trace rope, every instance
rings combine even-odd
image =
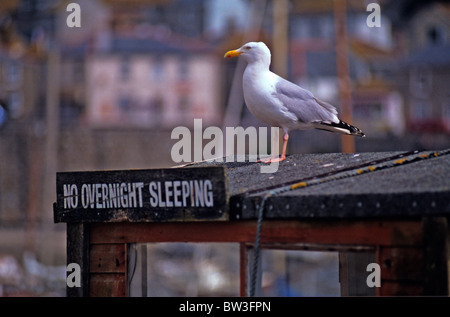
[[[264,188],[252,191],[251,193],[246,193],[246,196],[255,196],[263,194],[264,192],[268,192],[271,194],[278,194],[328,182],[342,179],[382,170],[421,161],[443,156],[446,155],[450,155],[450,149],[447,149],[439,151],[431,151],[427,153],[416,151],[406,153],[360,165],[317,176],[280,185],[280,187],[272,189],[273,188]]]
[[[263,197],[258,212],[257,226],[253,258],[253,262],[251,274],[250,295],[250,297],[255,297],[256,283],[258,269],[258,265],[260,253],[260,236],[262,224],[263,216],[263,212],[266,199],[272,194],[270,192]]]

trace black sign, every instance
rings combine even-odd
[[[185,168],[139,170],[76,172],[65,172],[57,173],[57,201],[54,207],[54,214],[55,222],[119,222],[124,221],[137,222],[154,221],[229,220],[227,208],[229,198],[227,189],[226,170],[222,167],[193,167]]]

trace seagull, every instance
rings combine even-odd
[[[314,128],[344,134],[364,137],[365,135],[360,129],[339,119],[336,108],[330,104],[317,98],[309,91],[285,79],[270,71],[271,55],[269,48],[262,42],[249,42],[238,49],[229,51],[224,55],[225,59],[240,56],[248,63],[243,75],[243,92],[245,103],[252,114],[260,120],[274,127],[280,127],[283,131],[283,145],[281,157],[267,159],[264,163],[279,162],[285,160],[287,143],[289,138],[289,131],[298,129],[303,130]]]

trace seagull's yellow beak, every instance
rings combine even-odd
[[[230,50],[232,51],[228,51],[224,56],[224,58],[230,58],[238,56],[242,54],[243,53],[238,50]]]

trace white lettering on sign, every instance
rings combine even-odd
[[[153,207],[211,207],[214,205],[212,189],[212,182],[209,180],[185,180],[181,181],[149,182],[150,204]]]
[[[76,185],[65,185],[63,186],[64,194],[64,207],[65,209],[76,208],[78,204],[78,189]]]
[[[169,208],[174,207],[214,207],[213,190],[213,185],[211,180],[184,180],[162,181],[153,181],[146,185],[142,182],[122,183],[105,183],[83,184],[78,188],[76,184],[63,184],[64,202],[64,209],[84,208],[101,209],[128,208],[143,208],[145,200],[150,203],[151,207]]]
[[[81,187],[80,199],[82,208],[95,208],[99,209],[112,208],[130,208],[143,207],[143,195],[142,190],[144,187],[144,182],[138,182],[134,183],[123,183],[103,184],[99,183],[95,184],[83,184]],[[78,189],[77,185],[71,184],[63,184],[64,194],[64,209],[78,208],[79,201],[78,198]]]

